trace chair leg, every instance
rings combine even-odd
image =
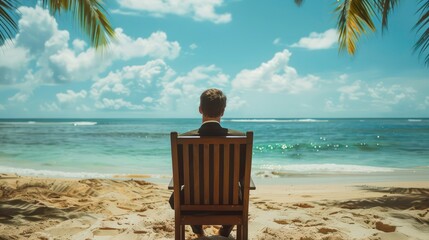
[[[244,239],[242,237],[242,225],[236,225],[237,229],[236,234],[236,240],[240,240]]]
[[[244,222],[246,223],[243,223],[242,235],[242,239],[244,240],[247,240],[248,238],[248,222]]]
[[[185,240],[185,225],[181,225],[181,239],[184,240]]]
[[[175,240],[180,240],[181,238],[181,227],[180,222],[179,224],[176,220],[175,225]]]

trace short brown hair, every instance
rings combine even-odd
[[[223,93],[222,91],[218,89],[212,88],[213,89],[208,89],[203,92],[200,97],[200,104],[201,110],[203,115],[209,117],[218,117],[223,115],[226,105],[227,98]]]

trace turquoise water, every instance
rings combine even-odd
[[[253,164],[252,172],[254,177],[283,178],[294,176],[325,175],[347,175],[364,176],[368,174],[400,173],[406,171],[416,171],[429,168],[429,119],[223,119],[222,126],[243,131],[251,130],[255,133]],[[171,167],[169,133],[173,131],[182,132],[198,128],[201,123],[201,119],[0,119],[0,172],[15,172],[22,175],[39,175],[71,177],[107,177],[117,174],[149,174],[153,176],[171,176]]]

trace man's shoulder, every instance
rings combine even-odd
[[[244,136],[247,135],[243,132],[236,130],[232,129],[228,129],[228,135],[231,136]]]
[[[247,135],[243,132],[233,129],[223,128],[223,130],[225,130],[223,134],[219,134],[218,136],[226,136],[224,135],[231,136],[243,136]],[[179,134],[179,136],[195,136],[206,135],[204,134],[200,134],[200,129],[196,129],[183,133]],[[220,133],[222,133],[221,131]]]
[[[180,136],[197,136],[201,135],[199,133],[199,129],[195,129],[181,134],[178,135]]]

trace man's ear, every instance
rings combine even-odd
[[[226,110],[224,110],[222,111],[220,116],[222,117],[224,115],[224,111]]]
[[[203,114],[202,109],[201,105],[200,107],[199,105],[199,113],[202,114]]]

